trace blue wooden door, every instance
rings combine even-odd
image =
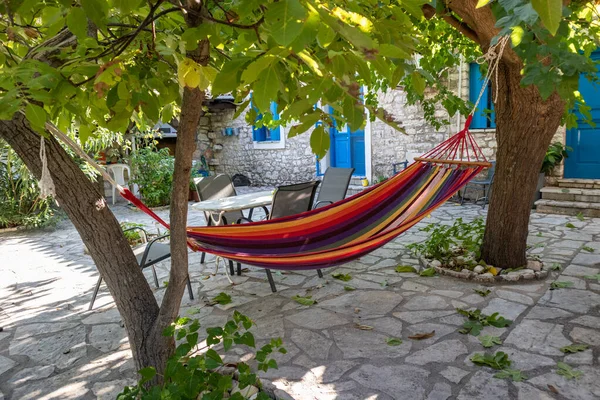
[[[569,157],[565,161],[565,169],[564,174],[565,178],[600,179],[600,83],[593,83],[581,76],[579,82],[579,89],[587,105],[591,107],[591,113],[595,128],[586,122],[580,113],[576,112],[578,123],[577,127],[567,131],[566,138],[566,144],[574,150],[569,153]],[[600,52],[593,53],[591,58],[596,60],[600,59]]]
[[[364,130],[351,131],[347,125],[341,128],[336,125],[330,128],[331,147],[330,152],[331,161],[330,164],[332,167],[347,168],[355,168],[354,175],[359,176],[366,176],[365,144],[364,135]]]

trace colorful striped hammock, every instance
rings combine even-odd
[[[404,170],[387,180],[348,198],[328,206],[288,217],[237,225],[189,227],[187,231],[190,246],[193,250],[207,252],[239,262],[271,269],[293,270],[326,268],[355,260],[384,245],[416,224],[451,197],[484,169],[490,166],[468,130],[471,119],[469,115],[464,129],[421,157]],[[167,228],[168,224],[147,207],[127,189],[123,189],[121,195]]]

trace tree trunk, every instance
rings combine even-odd
[[[537,180],[545,153],[559,126],[565,105],[556,92],[547,100],[543,101],[536,86],[520,87],[522,65],[516,64],[508,64],[504,61],[499,64],[498,87],[493,89],[498,91],[497,103],[495,101],[497,151],[496,160],[497,164],[487,219],[481,257],[486,263],[502,268],[520,267],[526,265],[526,245],[531,204],[536,190]],[[492,79],[493,84],[497,83]]]
[[[70,219],[80,235],[100,273],[106,282],[125,324],[127,331],[136,367],[155,366],[160,373],[164,367],[166,360],[171,353],[174,345],[173,341],[165,340],[149,341],[149,336],[153,333],[159,309],[153,294],[120,227],[118,222],[106,204],[97,184],[90,181],[83,173],[80,168],[50,134],[45,141],[49,169],[56,188],[56,198]],[[0,121],[0,137],[7,141],[37,178],[41,176],[41,161],[39,156],[40,136],[31,129],[25,117],[18,113],[9,121]]]

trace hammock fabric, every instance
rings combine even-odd
[[[288,217],[237,225],[188,227],[189,246],[194,250],[207,252],[239,262],[266,268],[287,270],[318,269],[338,265],[359,258],[384,245],[417,223],[451,197],[484,169],[490,166],[468,130],[472,117],[468,116],[464,129],[421,157],[404,170],[385,181],[348,198],[328,206]],[[168,224],[147,207],[128,190],[124,189],[121,195],[167,228]]]

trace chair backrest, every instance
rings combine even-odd
[[[308,182],[278,187],[273,197],[272,207],[269,219],[278,218],[297,214],[311,210],[314,201],[316,190],[320,183],[320,181],[313,181]]]
[[[316,201],[315,208],[318,208],[344,199],[346,195],[351,178],[355,168],[341,168],[329,167],[326,171],[323,178]]]
[[[229,176],[221,173],[220,175],[194,178],[194,184],[195,184],[201,201],[220,199],[237,195],[235,189]],[[225,220],[228,224],[235,223],[240,218],[244,216],[240,210],[224,213]],[[210,218],[210,213],[205,211],[205,216],[208,222]]]
[[[131,179],[131,174],[129,166],[125,164],[110,164],[106,166],[108,172],[118,184],[123,186],[127,184],[128,180]],[[125,171],[127,171],[127,181],[125,178]]]

